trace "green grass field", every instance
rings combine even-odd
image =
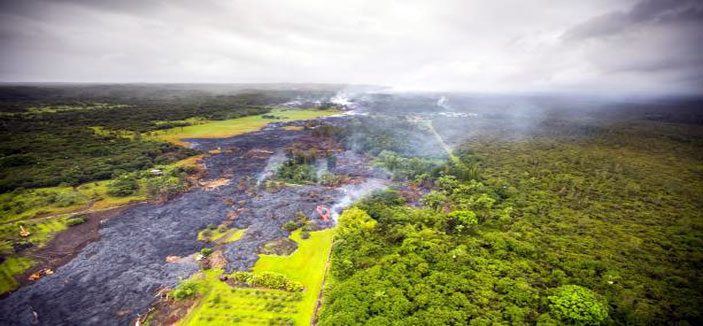
[[[148,137],[153,137],[176,144],[183,145],[189,145],[181,139],[188,138],[215,138],[228,137],[255,131],[260,129],[269,123],[274,122],[315,119],[314,118],[333,115],[338,113],[338,111],[332,110],[285,110],[277,109],[266,115],[275,115],[284,119],[264,119],[263,115],[249,116],[241,118],[218,121],[214,121],[206,122],[184,127],[179,127],[151,132]]]
[[[246,230],[244,229],[228,229],[221,231],[217,228],[210,231],[210,235],[209,237],[205,235],[208,230],[207,229],[199,231],[197,239],[201,241],[205,241],[209,239],[210,242],[217,242],[223,238],[225,239],[220,242],[223,243],[227,243],[234,242],[240,239]]]
[[[323,231],[311,232],[309,239],[301,240],[301,230],[297,230],[291,235],[291,239],[298,242],[299,247],[292,255],[288,256],[262,255],[260,259],[253,269],[255,273],[267,271],[279,273],[284,275],[295,281],[301,282],[304,286],[306,290],[303,294],[303,299],[299,304],[299,308],[300,312],[295,316],[295,325],[309,325],[312,319],[317,299],[322,286],[322,282],[325,272],[325,266],[331,249],[332,241],[334,234],[334,229],[328,229]]]
[[[229,243],[234,242],[240,239],[243,235],[246,230],[244,229],[237,229],[232,232],[227,237],[223,242],[224,243]]]
[[[193,277],[192,281],[196,283],[202,296],[200,301],[179,324],[183,326],[198,325],[310,325],[325,272],[325,266],[331,247],[334,230],[329,229],[310,233],[310,238],[302,240],[300,229],[292,234],[290,238],[299,243],[298,250],[289,256],[262,255],[254,268],[254,273],[273,272],[282,274],[294,281],[301,282],[305,288],[301,296],[297,298],[294,293],[278,290],[264,289],[234,288],[218,280],[221,270],[208,270]]]
[[[17,281],[14,278],[14,276],[23,272],[27,269],[33,266],[35,262],[27,258],[14,256],[9,256],[0,266],[0,294],[16,289],[18,285]]]

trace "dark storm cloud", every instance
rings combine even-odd
[[[400,89],[455,90],[499,92],[522,91],[606,92],[699,92],[703,74],[701,60],[701,6],[696,1],[646,0],[577,0],[427,1],[359,0],[349,1],[307,0],[303,1],[147,0],[18,0],[0,2],[0,81],[186,82],[316,82],[377,84],[394,86]]]

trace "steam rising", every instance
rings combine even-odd
[[[332,218],[336,225],[338,221],[339,215],[344,209],[348,208],[351,204],[376,190],[386,189],[388,181],[380,179],[369,179],[365,182],[360,184],[352,184],[346,185],[340,188],[339,189],[343,194],[331,208]]]
[[[256,185],[258,186],[266,179],[271,177],[278,168],[285,162],[286,158],[283,151],[279,150],[273,155],[268,159],[267,164],[263,171],[258,175]]]

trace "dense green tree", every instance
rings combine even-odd
[[[138,190],[139,186],[135,177],[125,174],[118,177],[114,180],[108,184],[108,188],[107,193],[112,196],[121,197],[128,196],[134,194]]]
[[[556,289],[554,295],[548,297],[550,304],[550,309],[553,315],[570,324],[577,325],[599,325],[605,322],[608,316],[608,306],[591,291],[580,286],[574,285],[566,285]]]
[[[445,220],[446,228],[449,232],[464,233],[470,230],[472,226],[478,224],[478,220],[475,213],[471,211],[453,211],[447,215]]]

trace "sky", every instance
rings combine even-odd
[[[620,94],[703,94],[703,0],[555,0],[417,1],[363,0],[359,1],[307,0],[290,1],[146,0],[0,0],[0,82],[84,82],[223,83],[341,83],[383,85],[400,90],[490,92],[562,92]]]

